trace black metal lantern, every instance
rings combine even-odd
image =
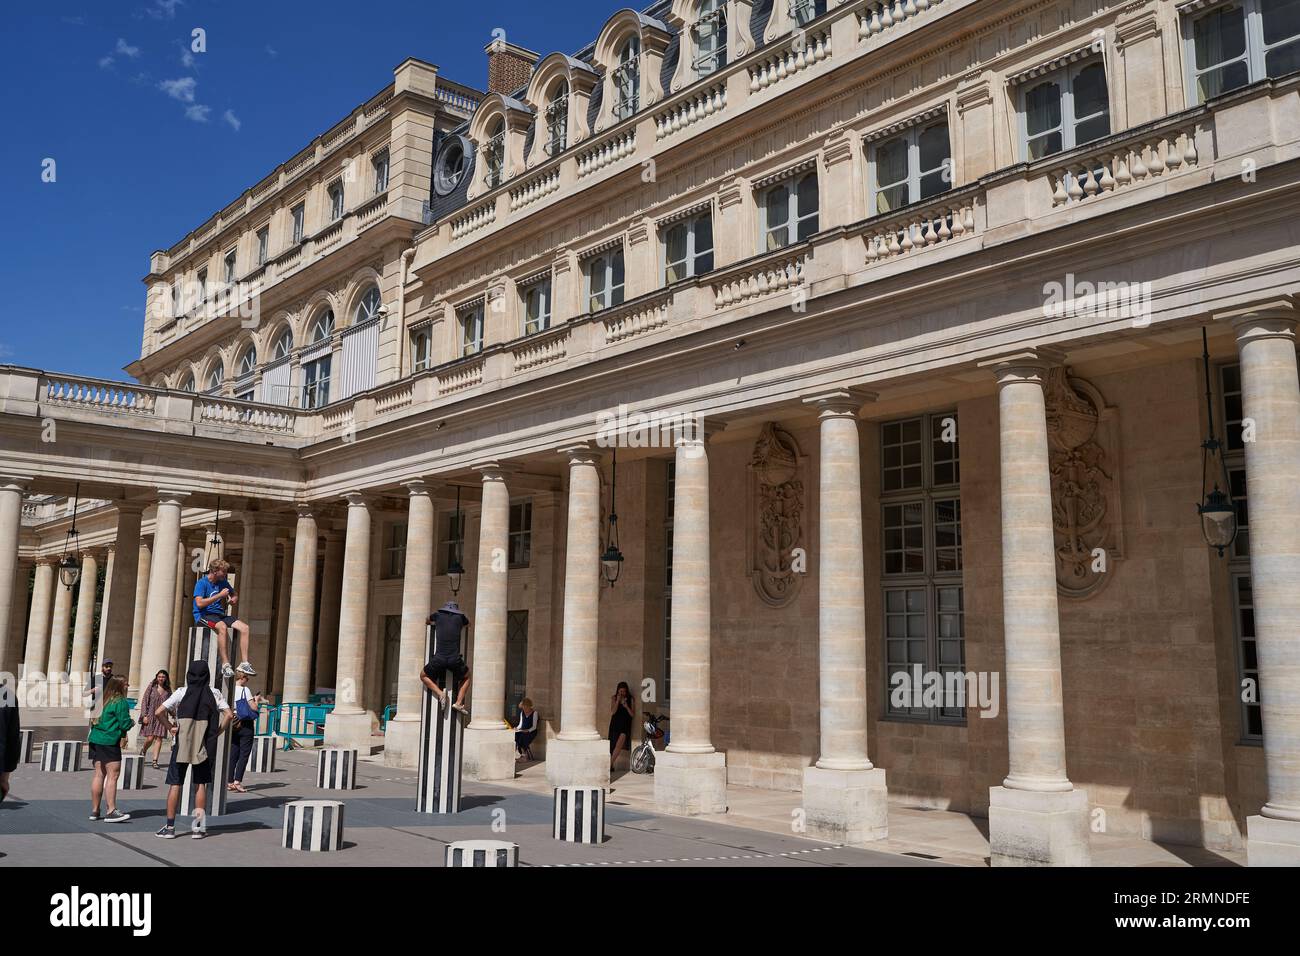
[[[458,485],[455,524],[456,534],[458,539],[455,543],[455,547],[449,557],[446,573],[452,594],[456,596],[460,588],[464,570],[460,560],[463,547],[464,533],[461,523],[461,513],[460,500],[461,490]]]
[[[59,574],[60,582],[69,590],[73,589],[80,579],[81,569],[78,558],[79,544],[79,537],[76,528],[76,519],[79,506],[79,482],[75,492],[71,526],[65,540],[64,553],[59,563]]]
[[[1235,541],[1238,533],[1237,511],[1231,496],[1231,482],[1223,456],[1223,445],[1215,435],[1208,339],[1208,335],[1203,327],[1203,352],[1209,432],[1207,440],[1202,443],[1203,454],[1202,485],[1204,500],[1197,506],[1201,520],[1203,537],[1221,558]],[[1212,479],[1213,487],[1207,490]]]
[[[606,546],[600,558],[603,578],[612,588],[619,577],[624,557],[618,546],[616,503],[617,457],[617,447],[613,452],[611,487],[611,509],[608,520],[608,530]]]

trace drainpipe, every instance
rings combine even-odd
[[[401,253],[399,296],[397,306],[397,320],[399,331],[399,358],[398,379],[406,376],[404,372],[407,354],[408,342],[405,334],[405,290],[407,283],[410,264],[416,252],[415,247],[410,247]]]

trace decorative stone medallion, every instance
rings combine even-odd
[[[792,568],[795,549],[803,548],[804,536],[803,516],[806,503],[805,460],[793,436],[775,423],[765,423],[755,444],[750,463],[749,574],[758,596],[771,607],[784,607],[796,598],[803,575]]]

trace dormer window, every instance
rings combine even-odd
[[[827,7],[826,0],[788,0],[791,19],[797,27],[801,27],[811,22],[826,13]]]
[[[567,81],[560,81],[556,86],[546,107],[545,117],[547,134],[546,145],[547,156],[556,156],[567,147],[569,114],[569,89]]]
[[[504,122],[499,119],[492,125],[489,139],[482,149],[486,168],[485,177],[486,188],[492,189],[502,185],[504,174],[505,137],[505,129]]]
[[[710,75],[727,64],[727,43],[726,0],[701,0],[698,18],[692,30],[695,44],[694,64],[696,75],[701,77]]]
[[[620,49],[618,64],[614,71],[613,77],[615,96],[615,105],[614,112],[617,120],[623,120],[633,115],[638,111],[640,103],[640,39],[636,36],[630,36]]]

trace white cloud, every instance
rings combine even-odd
[[[222,115],[222,120],[232,127],[235,131],[239,131],[242,125],[241,121],[236,117],[232,110],[226,109]]]
[[[195,98],[196,80],[192,77],[185,77],[172,80],[163,80],[158,87],[169,96],[182,102],[193,103]]]
[[[278,51],[269,45],[264,48],[268,54],[273,57],[278,56]]]
[[[82,26],[86,25],[86,20],[84,16],[77,15],[79,16],[61,16],[61,21],[71,25]]]
[[[199,104],[187,106],[185,113],[186,118],[198,122],[204,123],[208,122],[211,107]]]
[[[182,0],[154,0],[153,6],[144,11],[146,15],[153,19],[160,20],[165,19],[170,20],[175,18],[176,14],[176,8],[183,4]]]
[[[192,52],[187,49],[182,52],[180,61],[183,66],[188,69],[194,69],[196,63],[195,58]]]
[[[123,55],[133,59],[138,57],[141,51],[139,47],[130,45],[123,38],[118,38],[115,48],[115,53]]]
[[[114,64],[114,57],[105,55],[98,60],[98,64],[101,69],[108,69]]]

